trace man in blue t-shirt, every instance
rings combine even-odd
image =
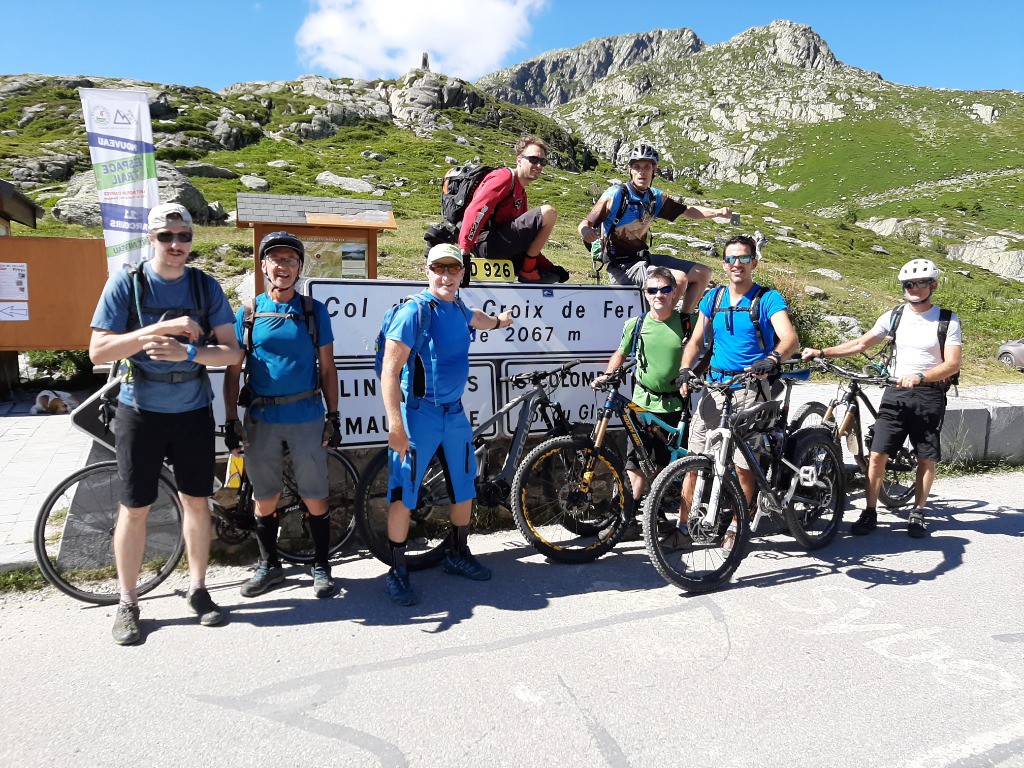
[[[692,370],[711,346],[711,354],[708,378],[712,381],[723,381],[740,372],[749,370],[759,376],[757,383],[734,395],[733,408],[737,411],[778,395],[782,385],[764,380],[779,373],[779,364],[798,348],[798,338],[789,316],[785,299],[775,289],[765,290],[754,282],[752,275],[757,265],[756,247],[752,238],[742,235],[728,239],[724,248],[723,265],[728,284],[707,293],[700,303],[698,317],[691,337],[683,353],[679,382],[686,393],[686,383],[692,376]],[[704,394],[691,422],[688,451],[704,453],[707,432],[720,426],[725,400],[724,392],[709,389]],[[743,456],[737,448],[734,454],[737,477],[748,501],[752,500],[757,484]],[[757,329],[751,317],[751,305],[757,300]],[[688,499],[687,491],[693,491],[691,481],[688,488],[684,483],[683,496]]]
[[[692,314],[711,277],[710,268],[691,261],[649,253],[649,231],[655,217],[674,222],[678,216],[696,220],[714,217],[731,217],[732,211],[728,207],[716,209],[682,204],[651,185],[658,168],[659,153],[652,146],[642,143],[634,148],[629,157],[630,183],[608,187],[585,219],[580,222],[578,230],[587,245],[602,241],[602,259],[607,265],[609,277],[616,284],[644,287],[649,267],[665,267],[672,270],[677,285],[682,289],[683,313]]]
[[[467,545],[469,523],[475,491],[476,462],[473,457],[472,430],[460,400],[469,376],[470,329],[493,330],[513,324],[509,311],[495,317],[465,306],[457,295],[466,263],[459,247],[451,243],[432,246],[427,257],[426,274],[428,281],[427,290],[398,307],[387,330],[381,377],[382,396],[389,426],[388,536],[392,562],[385,584],[391,599],[399,605],[412,606],[419,600],[410,583],[404,558],[410,521],[410,504],[415,505],[425,470],[436,453],[447,477],[451,503],[450,514],[454,533],[443,565],[445,572],[483,581],[490,578],[492,573],[473,556]],[[429,330],[415,360],[409,359],[422,331],[420,316],[424,305],[430,313]]]
[[[313,590],[318,599],[331,596],[335,590],[329,563],[330,523],[327,447],[336,448],[340,443],[339,391],[330,317],[324,303],[299,295],[295,289],[305,258],[304,244],[296,236],[282,230],[263,237],[258,250],[267,291],[239,309],[233,329],[246,354],[246,381],[243,400],[239,403],[241,364],[228,367],[224,379],[225,443],[237,456],[245,444],[247,477],[252,481],[260,560],[252,577],[241,587],[241,595],[252,598],[285,579],[276,544],[279,529],[277,507],[282,491],[285,447],[290,458],[299,494],[309,512],[308,523],[314,549]],[[237,405],[247,408],[244,426],[238,419]]]
[[[112,630],[113,641],[121,645],[136,643],[140,637],[137,583],[146,544],[147,515],[158,493],[158,482],[165,459],[172,465],[185,516],[183,527],[190,578],[187,604],[205,626],[220,623],[222,615],[205,586],[211,529],[208,499],[213,490],[214,460],[214,423],[211,406],[213,395],[205,366],[237,364],[242,355],[231,327],[232,311],[218,282],[197,269],[186,267],[193,235],[191,215],[183,205],[172,203],[155,206],[148,214],[148,237],[155,254],[133,274],[122,269],[109,277],[91,323],[90,358],[95,365],[125,360],[116,416],[116,452],[121,483],[119,513],[114,536],[114,555],[121,595]]]

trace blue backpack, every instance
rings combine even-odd
[[[386,311],[375,344],[374,370],[378,380],[382,378],[383,361],[387,332],[399,307],[412,300],[417,304],[417,325],[419,329],[416,339],[410,350],[409,358],[402,372],[402,380],[406,380],[410,376],[411,364],[414,364],[412,379],[408,387],[409,397],[422,397],[425,391],[425,367],[420,356],[420,351],[428,338],[433,310],[440,301],[423,292],[404,297]],[[469,319],[470,311],[458,295],[454,301]]]

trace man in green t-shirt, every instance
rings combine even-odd
[[[679,423],[686,402],[674,383],[679,370],[683,349],[687,341],[689,324],[675,309],[679,292],[673,272],[664,266],[649,269],[643,290],[650,309],[639,318],[632,318],[626,321],[619,347],[606,365],[606,372],[613,372],[628,358],[635,356],[637,360],[633,401],[673,427]],[[626,469],[630,479],[637,510],[648,489],[646,480],[639,467],[631,442],[627,450]],[[670,462],[670,451],[665,442],[652,433],[644,436],[645,447],[660,470]],[[594,385],[605,381],[607,374],[595,378]],[[636,324],[642,320],[639,336],[635,334]]]

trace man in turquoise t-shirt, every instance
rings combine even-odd
[[[252,577],[239,590],[245,598],[260,594],[285,579],[276,544],[278,532],[277,508],[283,484],[284,445],[288,451],[300,497],[309,511],[308,523],[314,549],[313,580],[314,595],[323,599],[335,592],[329,564],[330,512],[327,500],[329,493],[326,447],[336,447],[340,444],[339,389],[333,350],[333,337],[329,314],[323,303],[298,294],[295,288],[304,260],[304,245],[295,235],[282,231],[268,234],[261,242],[259,252],[267,292],[255,298],[247,317],[247,306],[238,310],[234,333],[245,348],[247,363],[245,395],[239,404],[239,379],[242,364],[228,367],[224,377],[225,443],[236,454],[246,445],[246,473],[252,483],[256,509],[256,533],[261,559]],[[237,405],[247,407],[244,426],[237,419]]]
[[[638,405],[658,415],[660,419],[673,426],[679,424],[686,403],[673,381],[677,377],[684,347],[688,338],[689,323],[675,308],[679,292],[673,273],[665,267],[654,267],[647,275],[644,292],[650,309],[644,314],[638,337],[635,332],[639,318],[632,318],[625,323],[619,349],[609,358],[605,375],[595,378],[594,385],[599,384],[628,358],[636,354],[635,384],[632,399]],[[629,443],[626,460],[626,470],[630,477],[636,509],[648,489],[646,480],[640,469],[634,447]],[[669,447],[656,434],[644,436],[644,445],[658,467],[663,468],[671,459]]]

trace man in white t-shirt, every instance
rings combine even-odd
[[[898,276],[908,303],[883,314],[869,331],[859,338],[825,349],[804,348],[802,356],[805,360],[821,357],[842,357],[860,353],[891,336],[894,315],[896,319],[894,376],[898,385],[885,388],[870,448],[865,510],[851,528],[853,535],[866,535],[877,527],[876,504],[889,455],[900,448],[908,436],[918,458],[914,507],[909,516],[907,532],[911,537],[922,538],[927,534],[924,511],[940,455],[940,433],[946,406],[946,391],[950,379],[960,372],[962,351],[961,324],[956,315],[933,304],[931,300],[940,270],[928,259],[915,259],[904,265]]]

